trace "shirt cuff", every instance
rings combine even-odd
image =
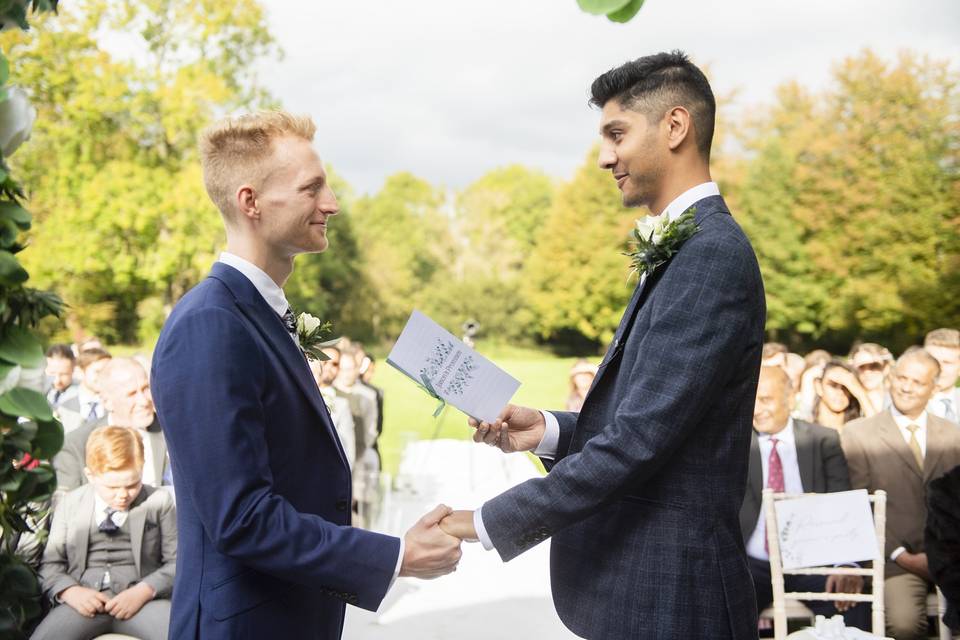
[[[494,549],[494,546],[488,535],[484,526],[481,513],[482,511],[482,507],[474,510],[473,521],[478,538],[484,549],[488,551]]]
[[[393,577],[388,587],[387,592],[389,592],[392,588],[396,581],[399,576],[400,571],[401,571],[405,548],[405,543],[402,537],[398,539],[400,542],[398,558]]]
[[[906,549],[904,546],[900,546],[892,551],[890,555],[890,560],[895,562],[900,555],[906,551]]]
[[[559,442],[560,430],[558,421],[552,413],[545,411],[540,411],[546,423],[544,434],[540,442],[534,451],[534,455],[538,457],[554,460],[556,456]]]

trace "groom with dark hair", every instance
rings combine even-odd
[[[549,475],[528,481],[490,500],[475,512],[457,511],[440,524],[458,537],[478,539],[507,561],[551,537],[551,575],[555,605],[563,622],[578,635],[591,639],[698,638],[740,640],[757,636],[756,603],[738,518],[746,484],[753,414],[765,322],[764,290],[754,252],[711,179],[708,165],[716,105],[708,81],[683,53],[675,52],[644,57],[607,72],[593,83],[591,102],[602,109],[599,166],[610,171],[626,206],[647,206],[659,219],[634,258],[642,276],[580,412],[543,412],[510,404],[494,424],[472,422],[476,439],[507,451],[534,451],[547,465]]]

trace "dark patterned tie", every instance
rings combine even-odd
[[[775,438],[771,438],[770,442],[772,446],[768,461],[768,475],[767,488],[771,489],[776,493],[784,493],[785,489],[784,473],[781,459],[777,450],[777,445],[779,441]],[[764,542],[765,550],[769,555],[769,548],[768,537],[764,536]]]
[[[296,318],[292,308],[288,307],[284,314],[280,317],[286,329],[295,340],[297,337]]]
[[[108,535],[114,535],[119,531],[120,527],[113,521],[112,516],[118,511],[108,506],[105,510],[106,516],[105,520],[99,524],[99,531]]]

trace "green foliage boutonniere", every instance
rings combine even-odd
[[[636,220],[636,227],[633,231],[635,250],[624,254],[631,258],[632,272],[640,277],[651,274],[660,266],[667,262],[680,248],[683,244],[701,229],[694,220],[696,208],[692,207],[671,222],[663,215],[657,217],[647,216],[644,220]]]
[[[309,360],[325,361],[330,359],[325,353],[321,349],[334,345],[338,340],[325,340],[332,330],[332,324],[321,320],[307,313],[301,313],[297,316],[296,325],[297,336],[301,349]]]

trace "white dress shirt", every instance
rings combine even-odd
[[[706,182],[695,186],[687,190],[671,201],[660,215],[666,214],[668,220],[672,222],[678,218],[697,202],[707,197],[720,195],[719,186],[714,182]],[[540,443],[534,452],[538,457],[554,459],[556,455],[559,438],[559,424],[555,417],[548,412],[542,411],[546,424],[545,433]],[[494,548],[484,527],[481,513],[482,507],[474,512],[474,527],[481,543],[486,550],[490,550]]]
[[[254,286],[263,298],[278,316],[283,316],[288,308],[289,304],[281,287],[267,274],[261,269],[249,261],[228,252],[221,252],[219,261],[234,268],[244,275]],[[405,547],[404,539],[400,537],[400,543],[399,552],[393,579],[390,585],[392,587],[401,570]],[[291,339],[296,343],[297,339],[291,335]]]
[[[106,520],[106,510],[109,506],[95,491],[95,522],[98,527]],[[129,509],[125,510],[117,510],[113,513],[112,520],[118,527],[123,526],[129,514]]]
[[[927,431],[927,412],[925,411],[920,414],[916,420],[913,420],[901,413],[895,406],[891,406],[890,409],[892,416],[899,429],[904,440],[908,445],[911,438],[911,432],[906,428],[913,423],[919,427],[915,433],[922,455],[926,457]]]
[[[960,389],[955,388],[950,390],[937,392],[931,399],[927,406],[927,410],[934,415],[951,421],[955,423],[960,423]],[[948,417],[948,408],[953,416]]]
[[[767,486],[769,475],[769,458],[773,448],[772,439],[778,439],[777,449],[782,464],[784,479],[784,493],[791,495],[798,495],[804,493],[799,468],[794,429],[794,420],[790,418],[785,428],[776,434],[758,433],[757,437],[759,446],[762,469],[762,488]],[[749,556],[757,559],[768,560],[769,556],[765,546],[766,534],[766,525],[764,509],[760,509],[757,523],[752,534],[747,542],[746,549]]]
[[[93,393],[83,386],[80,386],[77,395],[80,408],[79,414],[81,422],[85,422],[90,414],[91,408],[95,408],[95,414],[97,419],[101,419],[106,415],[106,411],[98,395]]]

